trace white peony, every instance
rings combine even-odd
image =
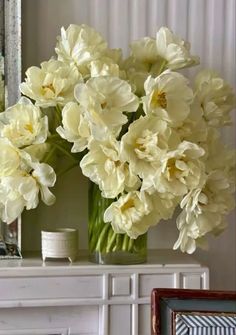
[[[122,125],[126,123],[128,119],[123,113],[126,112],[132,112],[136,111],[139,105],[139,99],[131,91],[131,87],[127,82],[116,77],[103,76],[89,79],[86,84],[78,84],[75,88],[75,97],[80,104],[85,110],[87,119],[88,119],[93,137],[97,140],[105,140],[111,135],[117,136],[121,129]]]
[[[202,111],[204,118],[210,127],[211,126],[218,127],[231,124],[230,112],[231,112],[235,105],[235,99],[232,88],[221,78],[215,73],[209,70],[202,70],[197,76],[195,80],[196,91],[196,95],[199,101],[200,107]]]
[[[60,126],[56,129],[60,136],[73,144],[71,151],[75,153],[82,151],[87,147],[90,140],[91,136],[90,130],[88,122],[85,118],[83,108],[74,102],[68,102],[64,107],[62,111],[62,126]]]
[[[114,198],[124,191],[127,188],[131,188],[135,189],[139,184],[139,180],[137,176],[131,172],[129,165],[120,161],[120,143],[114,139],[110,139],[109,141],[105,142],[100,142],[94,141],[90,144],[89,148],[89,152],[84,156],[80,163],[80,166],[84,175],[86,176],[95,183],[99,185],[99,187],[102,192],[102,196],[106,198]]]
[[[166,27],[162,27],[156,34],[156,47],[158,56],[163,59],[163,67],[168,68],[174,70],[199,64],[199,57],[193,56],[190,53],[190,44],[186,42],[177,36],[173,34],[173,32]]]
[[[42,116],[40,109],[32,104],[30,100],[25,98],[21,98],[18,103],[11,107],[10,107],[4,112],[0,114],[0,136],[7,138],[17,147],[23,147],[34,144],[38,144],[43,143],[46,141],[48,133],[48,121],[47,116]]]
[[[99,33],[92,28],[84,24],[79,26],[72,24],[65,30],[62,26],[61,31],[61,35],[58,39],[58,42],[55,50],[58,56],[58,59],[66,63],[74,62],[78,68],[80,72],[84,75],[88,74],[88,66],[91,61],[101,59],[99,58],[105,54],[107,48],[107,44]]]
[[[34,66],[29,68],[26,72],[26,81],[20,84],[20,89],[23,94],[36,101],[36,105],[45,108],[58,105],[63,106],[68,102],[74,100],[74,87],[77,83],[82,81],[82,78],[75,65],[70,64],[66,64],[63,62],[56,60],[52,59],[48,61],[41,63],[41,68]]]
[[[182,75],[176,72],[172,72],[168,70],[154,79],[150,75],[145,82],[144,86],[146,94],[142,99],[143,105],[144,110],[146,114],[153,113],[160,118],[169,122],[172,126],[177,127],[186,119],[190,111],[190,105],[193,99],[193,93],[191,89],[187,86],[188,80]]]

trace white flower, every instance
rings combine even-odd
[[[181,198],[177,196],[173,198],[173,195],[167,193],[163,193],[155,192],[148,196],[152,200],[153,210],[156,217],[156,223],[163,219],[166,220],[172,218],[174,212],[176,207],[179,203]]]
[[[183,199],[181,203],[181,207],[183,210],[177,219],[177,226],[180,231],[179,237],[174,246],[174,249],[180,248],[182,252],[193,253],[198,245],[202,242],[205,235],[210,232],[217,234],[226,228],[226,223],[223,217],[227,214],[235,207],[235,200],[232,194],[232,190],[229,183],[224,173],[219,172],[212,172],[206,179],[203,185],[196,189],[190,191]]]
[[[119,67],[118,65],[111,62],[109,62],[105,59],[106,60],[101,59],[101,60],[92,61],[89,66],[90,70],[90,73],[91,77],[108,76],[110,76],[119,77],[120,73]]]
[[[62,125],[56,129],[60,136],[70,142],[74,143],[71,150],[73,153],[82,151],[87,147],[91,137],[90,130],[88,122],[85,118],[83,108],[76,103],[72,102],[68,102],[64,107],[62,111]]]
[[[220,134],[216,132],[214,128],[211,128],[208,133],[207,142],[202,144],[207,154],[205,164],[207,174],[213,172],[218,171],[225,175],[228,180],[231,180],[232,187],[234,187],[236,175],[236,153],[235,149],[230,149],[222,142],[220,138]]]
[[[0,138],[0,178],[6,176],[10,175],[16,171],[20,165],[20,160],[21,162],[19,150],[7,139],[5,138]]]
[[[215,73],[209,70],[202,70],[197,76],[195,81],[197,97],[203,113],[204,118],[209,125],[210,126],[218,127],[231,124],[230,112],[235,105],[235,99],[232,88],[221,78]]]
[[[174,70],[199,64],[199,58],[190,54],[190,44],[186,42],[177,36],[173,34],[173,32],[166,27],[162,27],[156,34],[156,42],[157,54],[163,59],[164,67]]]
[[[190,103],[192,102],[193,96],[192,90],[187,86],[188,81],[185,77],[178,73],[167,70],[157,77],[156,78],[148,77],[144,84],[146,96],[142,98],[144,110],[146,114],[151,113],[155,113],[158,117],[171,123],[175,127],[179,126],[187,117],[189,113],[190,109]]]
[[[102,192],[102,196],[106,198],[115,198],[119,193],[123,192],[125,188],[135,188],[138,184],[139,180],[136,175],[131,172],[128,164],[120,161],[120,143],[113,139],[110,139],[110,141],[104,142],[99,142],[95,141],[91,142],[90,147],[89,146],[90,151],[84,156],[80,163],[81,168],[84,175],[90,178],[94,183],[98,184],[100,189]]]
[[[109,137],[111,133],[115,136],[117,136],[121,129],[122,125],[126,123],[128,119],[122,112],[134,112],[138,108],[139,102],[137,97],[131,91],[131,87],[127,82],[116,77],[102,76],[104,77],[97,77],[89,79],[86,84],[78,84],[75,88],[75,96],[80,105],[85,109],[87,118],[89,121],[92,134],[96,140],[105,140]]]
[[[58,56],[58,59],[66,63],[74,62],[77,66],[80,72],[84,75],[88,74],[88,70],[87,66],[91,61],[99,59],[105,52],[107,48],[107,43],[103,39],[100,34],[90,27],[84,24],[79,26],[72,24],[65,30],[62,26],[61,31],[61,35],[58,39],[58,42],[55,50]]]
[[[177,196],[186,194],[189,190],[197,187],[201,181],[202,177],[204,173],[204,165],[199,158],[203,156],[205,152],[203,149],[196,144],[189,142],[183,141],[185,142],[180,143],[176,150],[168,152],[165,156],[161,158],[160,166],[157,170],[155,175],[149,180],[153,181],[156,190],[161,193],[165,193],[167,192]]]
[[[168,28],[163,27],[157,32],[156,39],[145,37],[131,44],[131,56],[123,63],[123,67],[127,74],[128,78],[135,88],[135,93],[141,96],[144,92],[143,86],[145,81],[150,74],[154,77],[159,75],[168,68],[173,70],[194,65],[199,63],[198,58],[190,55],[188,44],[173,34]]]
[[[0,184],[0,217],[5,223],[10,223],[16,219],[22,212],[25,206],[29,209],[35,208],[38,204],[38,191],[36,185],[36,181],[30,176],[25,175],[24,172],[19,172],[20,171],[10,176],[1,179]],[[36,192],[34,191],[36,187]]]
[[[14,145],[20,148],[29,145],[42,143],[46,141],[48,132],[48,121],[47,116],[42,116],[40,109],[32,104],[30,100],[25,98],[21,98],[18,103],[13,106],[9,108],[4,112],[0,114],[0,136],[8,138]]]
[[[104,221],[111,223],[113,228],[116,233],[126,233],[130,237],[134,239],[143,234],[147,231],[149,227],[157,223],[158,219],[153,211],[153,207],[151,199],[144,192],[132,191],[127,194],[120,196],[118,200],[113,202],[106,210],[104,214]]]
[[[22,212],[24,208],[29,209],[36,208],[39,201],[38,194],[41,193],[41,197],[44,203],[51,206],[55,201],[55,196],[49,191],[48,187],[54,186],[56,179],[55,173],[51,166],[44,163],[34,162],[30,156],[30,155],[23,151],[19,153],[21,157],[21,163],[18,168],[11,172],[11,174],[0,176],[0,217],[5,223],[10,223],[16,219]]]
[[[121,64],[121,68],[125,73],[125,79],[128,80],[131,86],[134,93],[141,97],[141,96],[145,94],[144,87],[144,83],[147,78],[149,74],[146,64],[136,60],[132,55],[122,62],[124,63]]]
[[[187,118],[183,121],[182,125],[176,129],[181,139],[184,140],[195,143],[206,143],[209,130],[209,128],[206,122],[203,117],[203,115],[199,102],[195,97],[192,104],[190,106],[190,113],[189,113]]]
[[[41,68],[40,68],[34,66],[29,68],[26,72],[26,81],[20,85],[20,89],[23,94],[36,101],[36,105],[44,108],[59,105],[63,106],[68,102],[74,100],[74,87],[77,83],[82,81],[82,78],[76,67],[77,66],[66,64],[57,60],[52,59],[48,61],[41,63]]]
[[[155,39],[147,37],[145,37],[141,39],[132,43],[131,46],[131,58],[133,58],[134,62],[135,68],[142,68],[142,71],[153,75],[154,76],[156,76],[160,74],[164,69],[165,68],[161,68],[162,66],[163,59],[158,54],[158,52]]]
[[[53,169],[50,165],[43,163],[33,163],[32,166],[34,169],[32,173],[31,174],[32,176],[36,181],[41,194],[42,201],[49,206],[55,203],[55,196],[49,191],[48,187],[53,187],[56,181],[56,175]]]
[[[130,125],[127,133],[121,138],[121,157],[123,161],[129,162],[131,170],[142,178],[144,179],[154,175],[157,169],[160,165],[160,158],[165,155],[167,151],[174,148],[178,145],[179,141],[178,135],[168,126],[167,122],[160,120],[156,115],[146,115],[145,117],[141,117]]]

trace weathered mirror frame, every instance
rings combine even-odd
[[[19,85],[21,81],[21,0],[0,0],[0,51],[4,58],[3,64],[4,72],[3,81],[4,79],[4,100],[5,108],[14,104],[15,104],[20,97]],[[0,248],[2,255],[0,253],[0,258],[21,258],[21,218],[17,218],[19,219],[9,225],[7,225],[0,221],[0,238]],[[7,244],[6,254],[4,256],[4,247],[6,248]]]

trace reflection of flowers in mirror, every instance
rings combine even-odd
[[[222,143],[220,128],[231,125],[231,112],[235,103],[232,88],[217,74],[206,69],[198,73],[192,86],[179,70],[199,64],[199,59],[191,54],[190,45],[163,26],[154,38],[146,37],[132,43],[129,57],[123,60],[121,50],[109,48],[100,34],[86,25],[71,25],[66,29],[62,29],[55,48],[56,57],[42,63],[40,67],[32,66],[26,72],[26,80],[19,86],[25,97],[0,115],[0,216],[5,222],[12,222],[24,209],[28,210],[37,207],[40,193],[42,201],[51,206],[56,199],[49,190],[55,183],[57,177],[79,164],[83,174],[98,185],[104,198],[110,198],[111,202],[104,215],[104,220],[110,224],[116,233],[127,234],[130,238],[135,239],[161,220],[171,219],[176,208],[181,208],[176,222],[179,238],[173,247],[192,254],[198,246],[204,247],[207,233],[219,234],[226,226],[225,217],[234,207],[235,167],[235,152]],[[56,164],[62,156],[66,157],[66,165]]]
[[[4,90],[5,92],[4,85],[4,59],[2,55],[0,53],[0,111],[1,113],[4,109],[5,101],[5,95]]]

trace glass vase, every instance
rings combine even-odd
[[[147,252],[147,232],[136,239],[129,238],[127,234],[119,234],[115,233],[110,223],[104,223],[103,216],[106,209],[112,202],[114,200],[101,197],[101,192],[98,186],[94,183],[90,183],[89,192],[89,221],[88,225],[89,249],[89,257],[90,261],[100,264],[137,264],[146,262]]]

